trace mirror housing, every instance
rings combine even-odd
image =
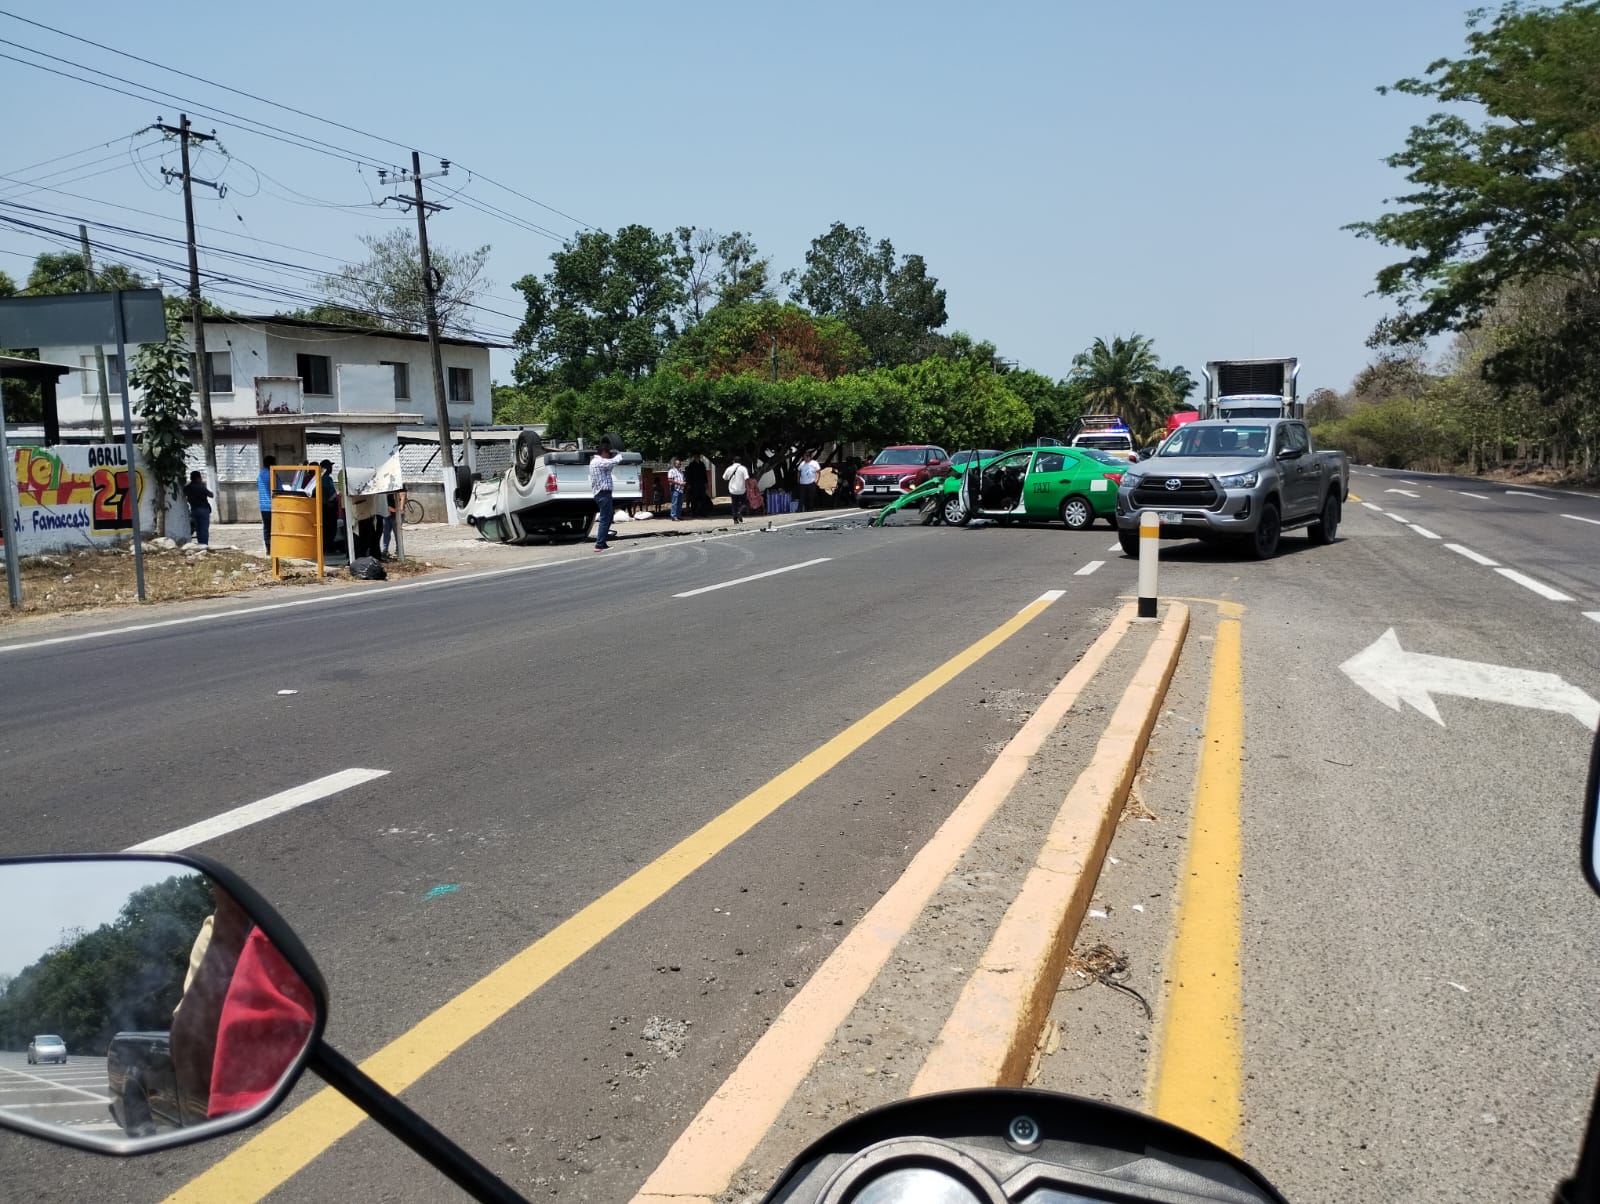
[[[63,1063],[75,1081],[56,1084],[45,1071],[29,1076],[29,1089],[0,1112],[0,1127],[93,1152],[126,1156],[191,1144],[248,1127],[277,1109],[321,1047],[328,1003],[323,979],[300,941],[261,896],[225,867],[203,858],[175,853],[0,858],[0,914],[21,918],[0,935],[0,974],[11,975],[0,992],[0,1067],[23,1060],[24,1034],[47,1031],[65,1035]],[[82,1074],[104,1067],[105,1085]]]

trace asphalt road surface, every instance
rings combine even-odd
[[[791,993],[895,876],[1135,582],[1108,529],[862,527],[836,523],[545,564],[534,569],[43,646],[0,648],[0,748],[9,799],[0,853],[118,849],[163,838],[229,864],[256,885],[306,941],[331,988],[330,1041],[360,1061],[460,997],[469,1035],[447,1050],[410,1050],[408,1100],[529,1195],[626,1199]],[[1580,797],[1590,735],[1581,699],[1564,712],[1524,702],[1600,697],[1600,631],[1599,500],[1359,471],[1343,532],[1331,548],[1286,535],[1283,555],[1265,565],[1193,544],[1164,547],[1163,594],[1244,604],[1243,1151],[1297,1199],[1543,1200],[1574,1155],[1597,1066],[1600,910],[1575,873]],[[0,1135],[0,1180],[31,1200],[162,1200],[244,1140],[115,1163]],[[232,1199],[451,1198],[447,1183],[368,1123],[283,1181],[232,1181]],[[1052,590],[1064,593],[958,674],[811,778],[790,769]],[[779,799],[751,829],[699,847],[702,862],[676,884],[660,878],[661,856],[743,798]],[[627,879],[661,887],[613,924],[588,909]],[[510,963],[519,999],[496,1013],[470,988]],[[584,949],[561,964],[518,957],[558,927]],[[1517,671],[1556,674],[1567,691],[1530,695]],[[263,818],[236,809],[272,798],[295,803]],[[1503,667],[1512,677],[1450,668],[1454,659]]]
[[[0,1050],[0,1113],[20,1114],[31,1119],[80,1131],[118,1133],[121,1129],[110,1118],[105,1059],[71,1056],[63,1063],[28,1065],[25,1053]]]

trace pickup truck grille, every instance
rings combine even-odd
[[[1141,508],[1213,508],[1219,503],[1218,494],[1211,480],[1206,477],[1185,476],[1171,477],[1147,476],[1132,493],[1134,505]],[[1167,482],[1173,480],[1180,482],[1176,488],[1167,488]]]

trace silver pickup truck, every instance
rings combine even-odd
[[[486,542],[519,543],[541,537],[554,542],[560,536],[587,536],[599,510],[589,483],[588,466],[594,452],[580,444],[568,449],[548,449],[535,431],[524,429],[514,443],[511,468],[498,477],[480,481],[460,467],[457,476],[457,503],[464,508],[464,518]],[[619,507],[642,500],[642,458],[638,452],[621,452],[621,462],[613,472],[613,500]],[[621,449],[621,436],[608,436],[612,446]]]
[[[1162,539],[1240,540],[1261,560],[1275,556],[1282,531],[1304,526],[1315,543],[1332,542],[1348,495],[1348,462],[1344,452],[1316,450],[1308,427],[1297,419],[1201,420],[1178,427],[1152,456],[1135,464],[1122,476],[1116,500],[1116,519],[1123,553],[1137,557],[1141,516],[1148,511],[1159,515]]]

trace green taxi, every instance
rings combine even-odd
[[[874,522],[880,524],[892,511],[917,507],[932,520],[961,526],[976,518],[1029,522],[1060,521],[1071,530],[1086,530],[1099,517],[1115,527],[1115,502],[1119,480],[1128,467],[1126,460],[1094,449],[1047,446],[1018,449],[980,460],[964,473],[956,472],[917,487],[884,509]]]

